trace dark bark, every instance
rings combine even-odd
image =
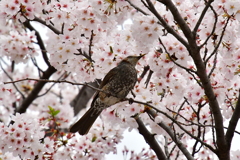
[[[156,140],[153,134],[150,133],[138,115],[132,117],[135,119],[138,124],[138,128],[139,132],[144,138],[146,142],[147,143],[148,143],[151,148],[152,150],[153,148],[153,150],[157,156],[159,160],[167,160],[167,158],[164,153],[159,144]]]
[[[177,137],[174,133],[173,131],[169,126],[162,122],[158,123],[159,126],[165,130],[175,143],[185,156],[188,160],[194,160],[194,159],[190,153],[183,144]],[[157,115],[157,114],[153,109],[147,108],[146,111],[151,117],[155,118]]]
[[[230,121],[229,124],[226,134],[226,139],[228,146],[228,148],[230,151],[232,139],[234,135],[234,132],[236,128],[238,121],[240,117],[240,93],[238,97],[238,101],[237,103],[234,111]]]
[[[204,63],[200,54],[200,49],[201,49],[196,43],[196,37],[195,33],[198,27],[201,20],[196,25],[193,32],[191,31],[186,22],[181,16],[178,10],[171,0],[159,0],[159,2],[163,3],[170,11],[174,18],[174,19],[181,29],[187,40],[187,42],[174,33],[176,31],[172,31],[172,28],[170,28],[158,13],[150,0],[146,0],[149,6],[148,9],[161,21],[164,28],[176,38],[186,47],[196,66],[197,70],[197,74],[200,79],[203,88],[207,97],[208,97],[210,108],[212,112],[214,119],[216,134],[216,141],[218,149],[217,154],[220,160],[229,160],[230,158],[228,147],[224,134],[223,119],[218,102],[215,95],[209,78],[206,72],[206,68]],[[204,10],[206,11],[210,6],[213,1],[209,1],[209,2]],[[204,12],[203,15],[201,16],[204,16]]]
[[[25,113],[27,109],[30,105],[37,97],[39,93],[47,82],[41,81],[39,81],[34,87],[34,88],[31,92],[27,97],[27,98],[24,99],[19,107],[17,107],[16,112],[21,113]],[[56,69],[53,67],[49,67],[43,74],[41,78],[42,79],[49,79],[52,74],[56,72]]]

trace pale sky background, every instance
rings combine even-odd
[[[122,142],[117,145],[117,154],[113,155],[115,154],[109,153],[111,154],[106,155],[106,160],[128,160],[130,157],[130,153],[128,153],[127,157],[123,157],[122,151],[124,148],[125,145],[129,151],[134,150],[136,154],[137,153],[141,152],[143,148],[148,149],[149,147],[149,146],[145,141],[142,135],[139,134],[137,130],[133,130],[130,132],[127,131],[127,129],[124,133],[124,137],[122,141]],[[124,159],[125,158],[127,159]]]

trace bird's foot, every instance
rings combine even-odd
[[[129,100],[129,104],[131,104],[135,101],[134,100],[133,98],[129,98],[128,102]]]

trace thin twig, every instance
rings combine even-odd
[[[147,7],[155,16],[160,22],[162,26],[180,42],[188,49],[189,49],[189,45],[187,41],[180,36],[169,24],[165,21],[163,17],[159,15],[159,14],[150,0],[146,0],[148,4],[148,7]]]
[[[63,23],[61,29],[61,34],[64,34],[64,31],[65,23]]]
[[[227,24],[228,26],[229,21],[231,18],[231,16],[229,16],[224,27],[223,27],[221,35],[217,45],[216,46],[210,55],[206,60],[204,63],[207,63],[211,57],[215,54],[219,47],[222,42],[223,37],[226,30]]]
[[[144,15],[150,15],[148,14],[140,8],[135,5],[129,0],[124,0],[126,1],[135,9],[140,12]]]
[[[218,20],[218,16],[216,12],[212,6],[211,7],[211,3],[214,1],[212,0],[210,0],[207,5],[206,7],[208,8],[209,6],[214,14],[215,18],[215,22],[214,22],[212,30],[210,34],[203,43],[204,44],[202,44],[198,47],[201,48],[205,45],[206,45],[206,44],[208,41],[212,36],[213,35],[214,35],[216,28],[216,27]],[[198,28],[198,26],[196,25],[194,30]],[[194,33],[196,34],[195,31]]]
[[[45,93],[42,94],[37,96],[37,97],[41,97],[45,95],[53,88],[56,83],[53,84],[53,85],[48,88],[45,92]],[[57,79],[59,80],[63,77],[65,77],[64,79],[66,79],[69,75],[69,73],[65,78],[66,72],[65,74],[65,72]]]
[[[37,30],[31,25],[29,20],[27,20],[23,23],[26,28],[27,28],[31,31],[35,31],[35,34],[37,39],[37,43],[39,46],[41,50],[42,56],[46,64],[50,67],[51,65],[49,61],[49,58],[48,58],[45,45],[41,37],[41,36]]]
[[[186,148],[180,140],[176,136],[170,127],[163,122],[159,122],[158,125],[166,131],[171,138],[182,152],[186,157],[189,160],[194,160],[194,159]],[[149,107],[148,109],[147,107],[146,112],[153,117],[156,117],[157,115],[157,113],[151,109]],[[178,125],[177,122],[176,124]]]
[[[35,21],[40,23],[47,27],[51,30],[56,34],[59,35],[60,34],[64,34],[62,32],[58,30],[53,26],[48,24],[43,20],[37,17],[36,17],[32,20],[30,21]]]
[[[194,154],[199,152],[199,151],[202,146],[202,143],[200,146],[197,151],[196,149],[198,145],[199,141],[196,140],[193,146],[192,152],[192,156],[194,156]],[[199,104],[198,107],[199,105],[197,113],[194,109],[194,111],[197,116],[198,123],[200,123],[200,116],[199,116],[201,108],[203,107]],[[202,134],[201,129],[203,127],[198,126],[198,131],[197,136],[200,140],[201,136],[201,132]],[[203,128],[205,128],[204,126]]]
[[[193,34],[196,36],[197,31],[201,23],[207,12],[207,11],[209,8],[211,4],[214,0],[209,0],[206,4],[202,12],[201,13],[201,14],[193,30]]]
[[[164,148],[165,154],[167,157],[168,160],[170,156],[168,149],[168,137],[164,136],[165,141]],[[170,153],[171,153],[171,152],[170,151]]]
[[[40,82],[36,83],[34,87],[25,99],[23,99],[23,100],[19,107],[17,107],[15,112],[20,113],[25,113],[27,109],[30,105],[37,97],[38,94],[42,89],[46,83],[47,82],[42,81],[38,81]],[[41,77],[41,79],[49,79],[51,75],[55,73],[56,71],[57,70],[53,67],[49,67],[43,74]],[[11,83],[10,81],[9,83]],[[7,84],[6,82],[5,84]]]
[[[173,0],[161,0],[162,3],[169,9],[171,13],[178,25],[181,29],[185,37],[187,38],[188,42],[188,43],[192,43],[193,40],[195,40],[195,38],[192,33],[188,25],[181,15],[176,6],[172,1]],[[153,8],[155,9],[151,1],[150,0],[146,0],[149,5],[149,7]],[[190,46],[183,43],[188,50],[190,50]],[[179,41],[181,42],[180,39]]]
[[[83,52],[82,49],[76,49],[80,52],[78,53],[74,53],[74,55],[82,55],[83,56],[91,62],[96,62],[88,55],[87,54],[84,50]]]
[[[10,80],[13,81],[12,77],[11,77],[3,67],[0,61],[0,66],[3,71]],[[22,93],[18,87],[14,84],[13,85],[14,87],[21,96],[23,100],[25,97],[23,93]],[[1,59],[2,59],[2,58],[1,57]]]
[[[193,135],[182,126],[173,118],[168,114],[160,110],[153,106],[148,103],[145,103],[140,101],[132,100],[133,103],[136,103],[145,105],[153,109],[162,114],[168,118],[176,124],[178,124],[176,125],[191,137],[194,139],[198,140],[200,142],[205,146],[210,149],[213,153],[216,153],[216,150],[211,146],[205,142]],[[128,100],[130,99],[125,99]]]
[[[199,81],[196,77],[196,75],[195,77],[196,71],[193,70],[185,67],[182,65],[181,65],[174,60],[171,56],[166,47],[163,43],[160,37],[158,39],[160,44],[163,46],[164,50],[167,54],[170,59],[174,64],[183,69],[191,75],[192,75],[192,76],[199,85],[201,87],[202,87],[201,83]]]
[[[56,80],[42,79],[28,78],[24,78],[26,79],[21,79],[14,81],[8,82],[4,82],[4,84],[8,84],[15,83],[23,81],[31,80],[36,81],[43,82],[58,83],[68,83],[74,85],[82,85],[87,86],[95,90],[103,92],[102,90],[87,84],[88,83],[75,83],[70,81],[64,80]]]
[[[39,67],[35,58],[33,57],[31,57],[32,63],[33,63],[36,68],[37,66],[38,72],[39,78],[43,72],[41,68]]]
[[[196,73],[194,70],[187,68],[181,65],[174,60],[171,56],[166,47],[163,43],[160,37],[158,39],[160,44],[162,45],[165,51],[172,62],[179,67],[187,71],[188,72]]]
[[[213,64],[213,65],[208,75],[208,78],[210,78],[216,67],[217,62],[217,58],[218,52],[216,52],[214,57]]]

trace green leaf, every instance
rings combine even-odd
[[[61,110],[56,110],[53,112],[53,116],[56,116],[60,111]]]
[[[61,110],[56,110],[50,106],[48,106],[49,110],[49,114],[52,116],[56,116],[60,111]]]
[[[95,142],[97,138],[95,135],[92,139],[92,142]]]

